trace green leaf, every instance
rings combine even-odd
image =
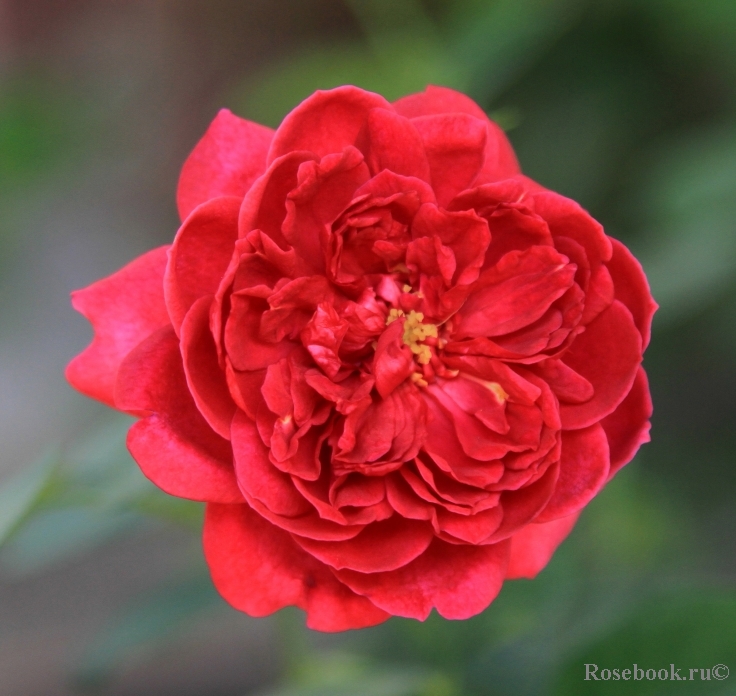
[[[0,490],[0,546],[7,541],[31,511],[41,495],[58,466],[58,453],[50,452],[35,464],[24,469],[4,485]]]

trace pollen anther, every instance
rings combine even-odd
[[[405,319],[404,326],[403,341],[417,357],[419,364],[425,365],[430,362],[432,355],[430,347],[422,343],[426,338],[430,337],[437,338],[438,334],[437,326],[433,324],[422,324],[424,317],[423,313],[411,310]]]

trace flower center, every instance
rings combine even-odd
[[[402,316],[405,316],[404,325],[404,330],[402,338],[404,344],[408,346],[413,354],[417,356],[418,363],[422,365],[426,365],[430,363],[432,354],[429,346],[424,344],[425,338],[438,338],[438,329],[436,325],[428,323],[422,323],[424,318],[423,313],[411,310],[407,316],[402,310],[393,308],[390,311],[386,321],[387,326],[392,323]]]

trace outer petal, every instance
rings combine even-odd
[[[568,535],[579,517],[579,512],[571,515],[542,524],[533,523],[526,526],[511,538],[511,549],[508,569],[506,575],[506,579],[533,578],[546,566],[557,548]]]
[[[235,480],[230,444],[211,430],[197,409],[189,393],[181,363],[178,342],[172,328],[168,327],[158,331],[129,354],[121,366],[115,392],[118,408],[141,415],[149,414],[129,430],[127,442],[130,452],[148,478],[169,494],[199,501],[231,503],[244,501]]]
[[[423,142],[429,164],[431,181],[439,205],[445,206],[459,193],[469,187],[476,177],[484,164],[487,130],[485,121],[468,115],[455,113],[420,117],[412,119],[412,123],[418,132]]]
[[[658,306],[652,297],[646,277],[640,263],[622,243],[615,239],[611,239],[613,255],[607,266],[614,282],[614,296],[626,306],[632,314],[636,325],[642,336],[643,348],[647,347],[650,339],[652,318]]]
[[[84,289],[72,293],[72,305],[91,322],[95,333],[92,343],[69,363],[66,370],[66,379],[79,391],[110,406],[115,407],[114,390],[118,369],[125,356],[142,341],[157,330],[169,324],[169,319],[164,302],[163,279],[168,247],[164,246],[153,250],[139,257],[112,275],[96,282]]]
[[[185,315],[196,300],[205,295],[214,295],[218,288],[231,260],[238,233],[238,221],[241,199],[233,197],[220,197],[207,201],[192,211],[179,230],[169,253],[169,258],[164,279],[164,290],[168,311],[173,325],[178,332]]]
[[[425,181],[430,182],[429,166],[420,136],[410,120],[386,109],[374,109],[369,112],[367,123],[367,145],[359,143],[360,149],[365,153],[367,162],[373,175],[387,169],[399,175],[416,177]]]
[[[513,149],[502,128],[492,121],[487,121],[487,127],[488,131],[485,152],[485,159],[483,167],[479,173],[475,183],[480,185],[506,179],[519,174],[521,169]]]
[[[494,542],[510,538],[543,513],[545,508],[554,494],[560,477],[561,466],[557,463],[549,467],[542,477],[530,485],[525,485],[516,490],[506,490],[502,493],[501,504],[504,512],[504,516],[501,524],[488,541]]]
[[[425,620],[433,607],[444,617],[450,619],[466,619],[482,611],[490,604],[500,591],[507,566],[509,553],[509,542],[480,546],[459,545],[451,544],[435,539],[427,551],[410,564],[392,572],[367,574],[344,570],[336,572],[337,577],[355,591],[366,596],[375,605],[394,615]]]
[[[536,522],[547,522],[576,513],[584,507],[600,490],[605,484],[608,478],[610,457],[607,438],[601,424],[597,424],[581,430],[562,431],[562,452],[560,464],[560,474],[552,498],[537,518]]]
[[[337,580],[325,566],[299,548],[292,540],[289,534],[273,526],[246,505],[207,505],[203,540],[205,555],[216,587],[225,599],[236,608],[254,616],[266,616],[288,605],[295,605],[307,611],[307,627],[323,631],[339,631],[376,625],[389,618],[389,614],[379,609],[364,597],[357,595]]]
[[[586,250],[592,272],[601,263],[610,260],[612,253],[610,238],[606,236],[601,225],[594,219],[576,202],[559,194],[546,190],[542,190],[532,194],[533,210],[547,221],[553,237],[562,236],[569,237],[579,244]]]
[[[333,153],[341,152],[347,146],[354,145],[367,120],[369,111],[375,108],[393,109],[389,103],[380,95],[352,86],[344,86],[332,90],[316,92],[288,114],[276,132],[268,154],[269,164],[279,157],[298,150],[313,152],[320,157]]]
[[[633,322],[630,312],[617,300],[587,326],[585,331],[577,337],[570,348],[562,357],[563,362],[593,385],[594,395],[591,400],[578,404],[561,403],[560,410],[563,430],[582,428],[597,422],[614,411],[630,390],[642,359],[640,335]]]
[[[485,112],[469,97],[462,93],[446,87],[428,85],[424,92],[417,93],[405,96],[394,102],[393,106],[397,113],[408,118],[414,118],[422,116],[452,113],[465,113],[480,119],[487,118]]]
[[[234,196],[242,198],[255,180],[265,171],[267,153],[274,133],[271,129],[235,116],[228,109],[222,109],[215,118],[204,135],[185,162],[180,175],[177,194],[177,204],[180,216],[183,221],[195,207],[213,198],[221,196]]]
[[[496,124],[488,119],[485,113],[472,99],[461,93],[448,88],[429,85],[424,92],[406,96],[393,103],[398,114],[411,118],[436,114],[455,113],[465,113],[485,121],[487,128],[487,135],[484,162],[483,166],[477,177],[476,184],[483,184],[511,177],[520,173],[520,168],[512,147],[502,129]]]
[[[611,464],[610,468],[609,479],[622,467],[632,459],[641,445],[650,441],[649,433],[651,425],[649,421],[653,409],[646,374],[643,368],[639,367],[635,381],[629,394],[612,414],[600,421],[609,442]]]
[[[319,541],[301,537],[295,537],[296,542],[309,553],[337,570],[345,568],[367,573],[372,573],[395,570],[409,563],[426,551],[432,540],[433,534],[430,524],[403,519],[395,516],[386,520],[370,524],[354,538],[336,542]]]
[[[196,301],[187,314],[181,327],[181,351],[185,373],[190,392],[199,410],[215,432],[225,439],[230,439],[230,425],[235,413],[235,404],[230,394],[225,375],[219,365],[216,347],[209,325],[210,309],[212,302],[212,296],[205,296]]]

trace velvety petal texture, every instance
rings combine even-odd
[[[79,391],[110,406],[115,406],[114,391],[118,370],[122,361],[130,351],[156,331],[169,324],[168,312],[164,301],[163,280],[167,259],[167,247],[159,247],[139,257],[114,274],[72,294],[72,306],[91,322],[95,334],[92,343],[69,363],[66,370],[66,379]]]
[[[263,174],[266,168],[266,159],[273,135],[271,129],[237,117],[226,109],[222,109],[213,121],[202,139],[196,146],[183,165],[177,190],[177,204],[181,220],[185,220],[195,208],[213,198],[224,196],[244,196],[256,179]]]
[[[656,306],[639,262],[579,205],[522,176],[508,138],[469,97],[435,86],[391,104],[378,94],[347,86],[316,93],[295,108],[275,132],[221,111],[183,166],[176,199],[183,222],[171,246],[150,251],[115,274],[73,294],[73,305],[93,324],[94,340],[67,368],[67,378],[79,391],[139,418],[129,431],[128,446],[145,475],[169,494],[207,503],[203,545],[214,583],[224,598],[239,610],[262,617],[291,604],[305,610],[309,627],[328,632],[372,626],[394,615],[424,620],[433,610],[450,619],[466,619],[491,604],[507,579],[533,577],[543,569],[587,505],[648,438],[652,405],[642,359]]]

